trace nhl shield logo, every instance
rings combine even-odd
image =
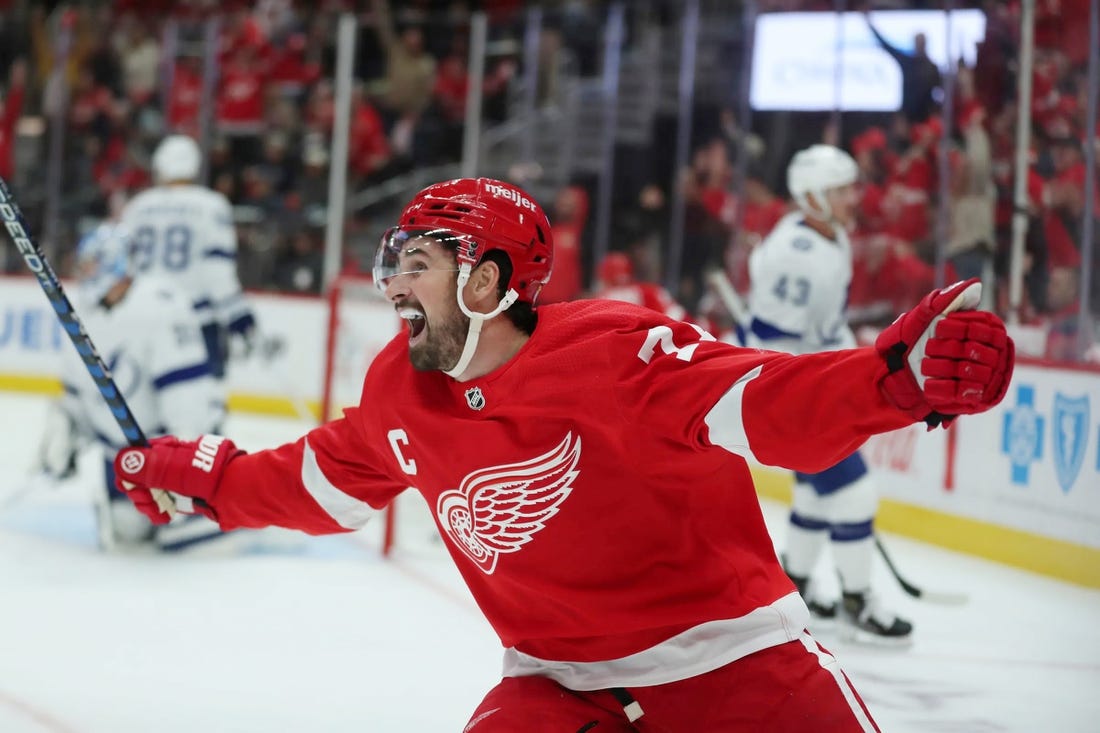
[[[481,410],[485,405],[485,399],[480,387],[473,387],[473,388],[466,390],[464,394],[469,407],[474,410]]]
[[[1074,398],[1067,397],[1060,393],[1055,394],[1052,424],[1054,459],[1058,482],[1064,492],[1069,492],[1079,473],[1086,449],[1089,427],[1089,399],[1087,395]]]

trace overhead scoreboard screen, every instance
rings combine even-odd
[[[756,19],[749,101],[755,110],[817,111],[838,109],[846,111],[894,111],[901,106],[902,78],[899,64],[876,42],[863,13],[796,12],[762,14]],[[985,37],[986,17],[979,9],[951,11],[878,11],[869,14],[870,21],[889,43],[900,50],[912,52],[916,34],[924,33],[928,56],[944,71],[950,67],[949,59],[962,59],[969,67],[975,63],[978,43]]]

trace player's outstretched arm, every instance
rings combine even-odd
[[[974,310],[981,298],[981,282],[975,278],[930,293],[913,309],[903,314],[877,338],[875,348],[887,364],[888,372],[880,382],[881,391],[891,404],[932,428],[948,423],[958,415],[984,412],[999,403],[1006,393],[1014,367],[1014,345],[1000,318],[989,312]]]
[[[998,403],[1006,394],[1014,363],[1014,348],[1000,319],[991,313],[971,310],[980,299],[980,284],[975,278],[929,294],[913,309],[903,314],[878,337],[875,347],[791,357],[760,352],[766,361],[732,388],[707,416],[710,440],[740,455],[750,455],[761,463],[807,472],[822,471],[859,447],[869,436],[901,428],[920,420],[932,427],[947,424],[958,415],[984,412]]]
[[[277,526],[318,534],[342,533],[361,528],[373,515],[409,486],[404,473],[387,475],[389,453],[380,453],[363,436],[353,407],[341,418],[319,426],[297,440],[274,448],[245,453],[227,439],[210,434],[191,441],[170,437],[154,439],[148,446],[122,449],[114,461],[117,484],[155,524],[169,520],[151,501],[153,489],[162,489],[176,495],[179,512],[203,514],[215,520],[223,530]]]

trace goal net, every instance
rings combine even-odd
[[[402,325],[393,308],[367,277],[341,275],[333,283],[328,295],[329,316],[322,390],[321,415],[323,422],[339,417],[343,408],[359,405],[364,374],[374,358],[401,329]],[[418,491],[408,490],[401,494],[381,516],[371,520],[363,534],[366,541],[379,547],[384,556],[396,551],[404,553],[440,552],[440,541],[429,509]]]

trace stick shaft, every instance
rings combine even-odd
[[[706,278],[726,309],[738,324],[746,328],[751,320],[751,316],[743,301],[734,289],[725,273],[719,270],[713,270]]]
[[[928,591],[912,584],[901,575],[878,535],[874,534],[874,543],[891,574],[906,593],[915,598],[945,605],[962,605],[968,600],[966,594],[956,593]]]
[[[109,369],[100,356],[62,287],[58,277],[33,239],[22,213],[6,182],[0,177],[0,218],[7,233],[42,289],[97,387],[130,446],[147,446],[148,442],[125,399],[115,383]],[[166,492],[160,492],[156,499],[161,509],[171,514],[175,506]]]

